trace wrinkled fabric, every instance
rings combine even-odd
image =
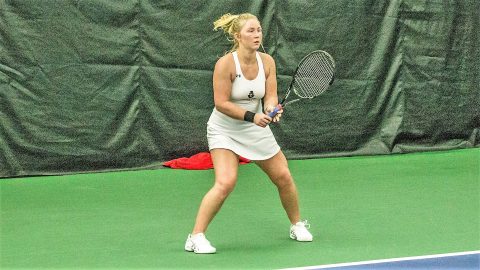
[[[404,0],[378,1],[240,1],[233,6],[227,1],[156,1],[142,0],[114,1],[58,1],[10,0],[0,2],[0,177],[154,168],[161,168],[163,161],[207,151],[206,124],[213,107],[212,72],[215,63],[230,47],[225,35],[212,30],[212,22],[225,13],[250,12],[257,15],[262,23],[265,49],[276,61],[279,97],[285,93],[298,62],[311,51],[320,49],[328,51],[336,60],[336,81],[326,93],[314,99],[295,103],[287,107],[279,124],[272,124],[271,129],[288,159],[299,159],[335,156],[370,155],[480,147],[480,15],[480,2],[476,0],[426,1]]]
[[[213,169],[214,167],[210,152],[203,152],[194,155],[190,157],[183,157],[164,162],[163,165],[170,168],[175,169],[200,170]],[[242,164],[247,164],[251,161],[247,159],[240,156],[239,159],[239,164],[244,165]]]

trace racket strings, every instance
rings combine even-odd
[[[299,97],[306,98],[312,98],[321,94],[328,88],[333,76],[335,66],[333,60],[330,56],[323,53],[319,53],[315,54],[312,54],[305,58],[298,68],[295,77],[294,85],[292,86],[293,90]]]

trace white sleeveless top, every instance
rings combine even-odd
[[[207,137],[210,150],[218,148],[228,149],[243,157],[253,160],[265,160],[274,156],[280,149],[269,127],[263,128],[258,126],[253,123],[241,120],[238,120],[220,112],[215,107],[207,124]],[[235,63],[236,73],[236,77],[232,84],[230,101],[235,104],[247,110],[257,113],[262,113],[262,99],[265,94],[265,85],[266,81],[264,67],[259,53],[257,51],[256,56],[258,67],[258,73],[255,79],[251,80],[246,79],[242,72],[237,52],[233,52],[232,55]]]

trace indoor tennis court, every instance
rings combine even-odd
[[[377,269],[480,269],[480,12],[480,0],[393,0],[387,1],[355,0],[213,0],[209,1],[143,0],[0,0],[0,269],[340,269],[344,270]],[[242,146],[251,155],[262,152],[258,160],[268,161],[281,148],[297,188],[301,220],[307,219],[313,242],[298,242],[290,239],[294,213],[287,217],[278,188],[292,185],[274,185],[265,172],[252,162],[238,166],[237,185],[208,227],[206,235],[216,249],[216,254],[200,254],[186,251],[186,235],[193,234],[202,199],[216,181],[212,162],[178,170],[165,166],[166,162],[210,153],[211,130],[218,131],[214,140]],[[215,111],[231,122],[222,130],[209,129]],[[232,150],[222,157],[248,159],[230,146],[213,148]],[[269,167],[273,173],[286,168],[284,159]],[[261,133],[246,132],[247,128],[264,128]],[[234,89],[246,92],[234,99]],[[228,177],[234,170],[223,170]],[[302,88],[312,95],[302,95]],[[217,170],[226,169],[224,162]]]
[[[190,171],[166,169],[6,179],[1,180],[2,232],[2,268],[87,268],[212,269],[275,269],[471,251],[479,250],[480,203],[479,149],[459,150],[387,156],[349,157],[290,161],[291,169],[298,186],[303,214],[312,225],[311,230],[316,240],[310,243],[299,243],[288,238],[288,221],[278,199],[278,195],[269,180],[257,166],[250,164],[240,166],[238,185],[210,227],[208,234],[219,250],[215,255],[198,255],[183,251],[184,240],[191,227],[200,200],[213,181],[213,170]]]

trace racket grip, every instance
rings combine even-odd
[[[281,104],[278,104],[273,111],[268,114],[269,117],[273,118],[278,112],[279,111],[283,108]]]

